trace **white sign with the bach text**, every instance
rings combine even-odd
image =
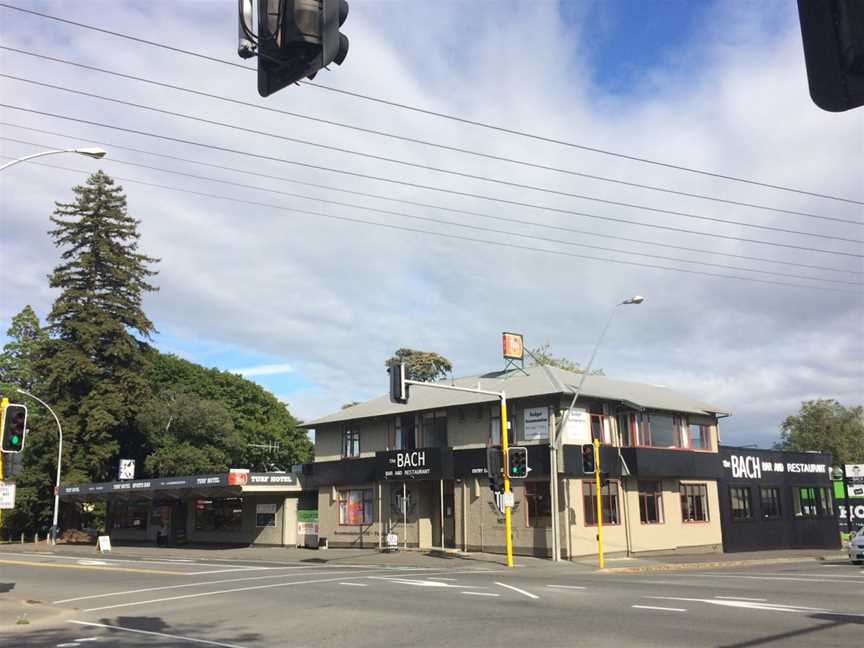
[[[823,463],[777,462],[766,460],[754,455],[731,455],[729,460],[723,460],[723,467],[731,470],[733,479],[761,479],[764,473],[792,473],[825,474],[829,467]]]

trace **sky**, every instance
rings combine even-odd
[[[837,114],[822,112],[809,99],[794,2],[410,2],[353,0],[344,30],[352,43],[345,63],[318,74],[315,83],[548,138],[528,138],[300,84],[261,100],[251,71],[0,8],[1,44],[253,104],[244,106],[0,49],[1,73],[139,104],[130,106],[0,77],[1,102],[53,115],[0,108],[0,154],[11,159],[46,149],[98,145],[110,152],[101,162],[66,154],[12,167],[0,174],[0,329],[28,303],[44,320],[56,295],[45,280],[60,258],[47,233],[54,201],[69,201],[72,187],[100,168],[126,188],[130,213],[140,220],[141,251],[159,258],[158,292],[147,295],[143,306],[159,331],[152,342],[163,351],[246,376],[270,390],[306,421],[386,390],[385,360],[400,346],[435,351],[452,360],[456,376],[501,369],[500,333],[523,332],[528,348],[549,344],[554,353],[585,364],[615,303],[639,293],[646,302],[617,309],[595,363],[611,377],[668,386],[733,412],[720,426],[722,442],[766,446],[776,441],[781,421],[808,399],[833,398],[847,405],[864,404],[864,213],[860,204],[810,194],[864,201],[860,180],[864,153],[864,109]],[[11,4],[250,66],[236,56],[236,2],[15,2]],[[311,121],[255,106],[302,114],[530,164],[503,161]],[[809,192],[793,192],[674,169],[675,165]],[[230,149],[225,151],[123,131],[118,127]],[[645,185],[761,207],[675,194],[633,185]],[[208,125],[166,111],[221,122]],[[557,142],[624,154],[624,158]]]

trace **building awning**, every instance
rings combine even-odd
[[[301,488],[297,475],[293,473],[253,473],[246,471],[232,471],[228,473],[130,480],[108,482],[64,485],[60,487],[59,498],[64,501],[87,501],[117,499],[141,500],[239,496],[245,493],[264,492],[299,492]]]

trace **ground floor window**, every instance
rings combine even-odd
[[[775,519],[781,517],[780,500],[780,489],[772,487],[764,487],[760,489],[761,511],[761,517],[764,519]]]
[[[276,515],[279,504],[271,503],[266,504],[256,504],[256,527],[276,527]]]
[[[752,509],[750,487],[730,487],[730,502],[732,521],[746,521],[752,519]]]
[[[219,530],[224,531],[238,531],[242,528],[243,498],[213,498],[211,499],[197,499],[195,505],[195,529],[201,531]]]
[[[551,527],[551,502],[549,482],[525,482],[525,493],[527,505],[528,527],[537,528]]]
[[[829,517],[833,515],[830,493],[826,487],[798,487],[793,489],[793,504],[795,517]]]
[[[619,506],[619,491],[617,482],[608,482],[601,487],[600,495],[603,519],[604,524],[616,525],[620,523]],[[585,526],[593,526],[597,524],[596,505],[596,498],[597,492],[595,482],[584,480],[583,485],[583,495]]]
[[[373,521],[373,491],[370,487],[369,489],[357,489],[343,490],[339,491],[339,511],[340,525],[358,525],[371,524]]]
[[[682,515],[682,522],[705,522],[709,521],[707,484],[680,484],[680,492]]]
[[[658,524],[664,522],[664,518],[661,481],[639,481],[638,485],[640,512],[640,519],[643,524]]]
[[[113,528],[118,529],[139,529],[143,530],[147,528],[148,506],[148,502],[127,502],[119,501],[112,504]]]

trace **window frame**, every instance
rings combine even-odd
[[[112,529],[133,530],[147,530],[150,517],[150,507],[148,501],[141,502],[119,500],[112,504],[111,519]],[[133,509],[138,510],[137,514],[131,515],[129,511]],[[138,520],[140,524],[134,524],[132,520]],[[139,514],[143,509],[143,515]]]
[[[754,518],[752,491],[750,486],[733,485],[729,486],[730,516],[731,521],[735,523],[746,522],[752,522]],[[736,500],[743,506],[736,509]],[[740,514],[736,514],[736,510],[743,512]]]
[[[342,459],[352,459],[360,457],[361,452],[360,439],[360,429],[347,426],[343,428],[342,435]]]
[[[683,524],[703,524],[710,523],[711,519],[710,514],[709,497],[707,483],[701,482],[681,482],[679,485],[679,492],[681,507],[681,518]],[[705,519],[697,519],[686,514],[690,508],[689,499],[698,497],[704,499],[702,510]],[[698,494],[691,491],[702,491]],[[694,512],[696,507],[693,507]]]
[[[619,526],[621,522],[621,510],[620,506],[621,490],[619,482],[615,480],[609,480],[605,485],[601,485],[601,504],[604,526]],[[583,513],[584,527],[598,527],[596,517],[596,484],[594,480],[584,479],[582,483]],[[587,500],[590,496],[591,505],[587,506]],[[606,521],[608,511],[610,520]],[[615,520],[611,521],[614,513]],[[586,486],[589,490],[586,495]],[[592,521],[589,521],[589,513]]]
[[[781,489],[775,486],[759,486],[760,496],[760,520],[774,520],[782,518]],[[772,501],[776,510],[776,514],[766,515],[766,501]],[[765,499],[765,492],[771,492],[773,497]]]
[[[375,523],[374,498],[373,494],[374,488],[351,488],[339,489],[337,492],[337,506],[339,518],[339,526],[349,526],[353,527],[370,525]],[[343,521],[350,519],[348,516],[348,505],[351,500],[351,493],[361,492],[360,499],[362,503],[363,515],[363,521],[359,522],[353,522]]]
[[[831,497],[830,490],[826,487],[811,485],[797,485],[792,488],[793,502],[793,519],[816,519],[834,516],[833,507],[833,502]],[[812,501],[812,504],[805,505],[801,497],[802,491],[812,491],[812,499],[808,497],[808,502]],[[805,508],[812,508],[813,513],[807,513]]]
[[[243,497],[212,497],[210,498],[195,498],[194,530],[209,532],[243,532],[244,502]],[[206,517],[201,515],[203,508],[199,507],[199,503],[209,504],[209,509],[212,513],[212,518],[209,522],[213,526],[205,526]],[[225,524],[226,520],[235,520],[237,523]],[[230,509],[230,517],[224,514]],[[239,515],[236,509],[239,505]],[[229,502],[235,502],[231,506]]]
[[[552,502],[550,485],[548,481],[524,481],[526,508],[525,520],[527,528],[536,528],[540,529],[551,528],[552,506]],[[548,523],[542,525],[532,524],[532,519],[543,518],[545,517]],[[546,509],[543,511],[538,511],[538,506]],[[544,499],[546,503],[539,503]],[[542,491],[538,493],[538,488]]]
[[[639,480],[637,483],[637,490],[639,501],[639,507],[640,523],[646,525],[654,525],[665,524],[665,514],[663,502],[663,494],[662,481],[658,480]],[[649,500],[653,500],[654,504],[654,508],[657,518],[656,520],[647,520],[648,504]],[[654,490],[643,489],[643,485],[651,484],[655,486]]]

